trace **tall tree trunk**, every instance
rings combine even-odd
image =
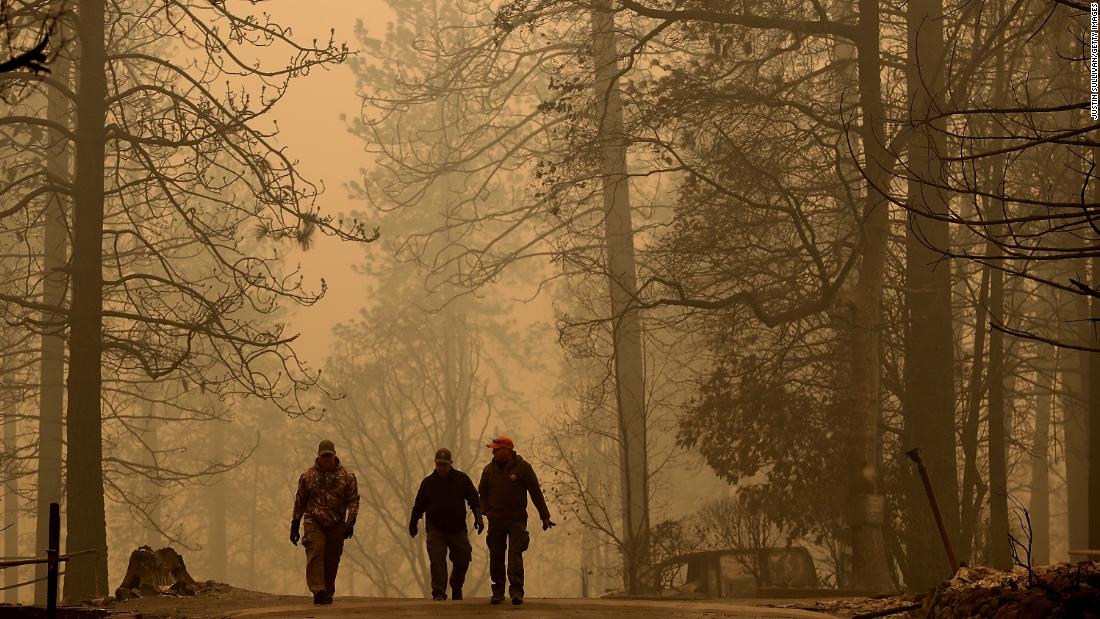
[[[837,145],[840,152],[846,152],[850,148],[860,148],[860,88],[858,54],[855,41],[839,36],[835,41],[833,51],[833,64],[838,67],[844,67],[841,72],[842,96],[838,107],[846,129],[840,136],[841,142]],[[838,375],[844,377],[833,386],[833,397],[839,402],[847,402],[845,409],[853,413],[856,408],[853,368],[854,352],[854,330],[856,326],[851,305],[839,305],[832,309],[837,340],[836,347]],[[859,196],[863,180],[858,155],[840,159],[840,173],[852,189],[851,195]],[[840,546],[848,546],[856,542],[854,538],[840,541],[834,562],[836,584],[839,589],[851,589],[851,565],[840,557],[848,551],[846,547],[840,550]],[[856,6],[841,1],[837,6],[836,22],[850,22],[856,10]],[[848,277],[843,284],[838,299],[855,299],[856,278]],[[843,232],[857,239],[861,232],[861,222],[854,217]],[[841,424],[853,424],[855,419],[854,414],[851,419],[841,419]],[[853,203],[853,209],[860,208]]]
[[[945,150],[943,12],[942,0],[910,0],[907,13],[908,39],[907,83],[909,92],[911,121],[915,128],[907,148],[911,177],[908,182],[909,209],[906,242],[906,304],[908,311],[908,326],[905,338],[905,393],[903,403],[905,447],[920,447],[952,545],[958,547],[960,525],[955,440],[954,381],[954,348],[950,264],[943,256],[949,245],[949,225],[942,217],[949,211],[946,193],[936,186],[945,184],[941,154]],[[909,467],[907,489],[910,521],[906,525],[907,585],[914,590],[927,590],[950,574],[942,547],[928,541],[938,539],[937,527],[930,511],[922,482],[913,467]]]
[[[1042,356],[1037,364],[1035,419],[1035,423],[1031,462],[1031,478],[1030,517],[1032,525],[1032,559],[1035,565],[1044,565],[1050,563],[1050,509],[1049,454],[1051,415],[1053,397],[1054,377],[1057,371],[1056,349],[1040,344]]]
[[[991,566],[1001,569],[1011,568],[1011,549],[1008,537],[1006,420],[1005,411],[1005,349],[1003,332],[991,328],[990,346],[988,437],[990,517],[987,560]],[[990,308],[990,325],[1004,326],[1004,293],[1003,252],[999,246],[990,245],[988,255],[992,256]],[[998,155],[990,158],[985,181],[987,190],[996,197],[1005,193],[1005,156]],[[1004,52],[998,50],[992,87],[992,106],[999,106],[1005,101],[1007,92]],[[1005,202],[1000,199],[986,200],[986,218],[997,220],[1007,216]],[[994,20],[1004,14],[1003,3],[997,3],[992,10]],[[1002,225],[993,228],[993,237],[998,238],[1005,233]],[[990,131],[995,132],[996,128],[991,126]]]
[[[256,554],[257,528],[256,524],[258,515],[258,490],[259,470],[258,463],[252,477],[252,488],[250,504],[250,518],[249,522],[253,523],[249,528],[248,587],[255,591],[257,587],[256,568]]]
[[[1100,352],[1091,352],[1088,356],[1088,438],[1087,449],[1088,475],[1087,492],[1088,528],[1087,540],[1089,549],[1100,549]],[[1100,298],[1093,296],[1090,300],[1090,325],[1092,329],[1092,349],[1100,349]],[[1091,286],[1094,291],[1100,289],[1100,258],[1093,256],[1091,260]],[[1100,200],[1100,179],[1091,178],[1090,196],[1092,201]],[[1093,166],[1100,166],[1100,149],[1093,148]]]
[[[988,430],[990,518],[989,546],[987,558],[990,565],[999,569],[1011,568],[1010,546],[1008,536],[1007,495],[1007,470],[1005,399],[1004,340],[1002,332],[991,328],[990,341],[989,397]],[[1002,325],[1004,317],[1003,273],[995,267],[991,274],[990,315],[991,325]],[[994,167],[995,172],[1001,168]],[[996,255],[1000,255],[998,248]]]
[[[226,523],[227,499],[226,494],[227,474],[219,474],[214,482],[209,488],[209,524],[208,539],[209,577],[219,582],[226,582],[227,574],[227,546]],[[225,456],[224,438],[225,429],[222,421],[212,421],[210,446],[212,463],[221,463]]]
[[[469,372],[470,336],[464,300],[460,298],[454,298],[442,310],[438,318],[443,331],[441,345],[443,372],[443,417],[441,425],[440,447],[448,447],[460,460],[467,454],[455,451],[459,447],[467,444],[469,412],[470,382]]]
[[[159,549],[162,544],[160,504],[161,498],[159,480],[155,479],[146,482],[146,490],[144,494],[150,498],[149,522],[145,529],[146,544],[155,549]],[[155,418],[156,402],[150,402],[150,414],[144,434],[144,442],[150,453],[150,475],[159,477],[159,456],[160,446],[159,421]]]
[[[860,105],[863,114],[861,136],[868,185],[862,217],[861,258],[851,306],[851,376],[853,411],[848,437],[849,521],[852,549],[852,566],[851,589],[870,591],[888,591],[893,589],[883,536],[884,498],[880,492],[879,424],[881,416],[881,373],[882,303],[886,247],[888,240],[888,203],[880,190],[888,184],[888,157],[885,147],[885,116],[881,98],[880,27],[879,5],[875,0],[859,0],[859,35],[855,42],[858,53]]]
[[[609,0],[596,0],[592,14],[593,51],[595,74],[596,117],[599,122],[602,185],[605,217],[605,238],[609,283],[619,430],[622,485],[624,583],[628,593],[639,593],[649,586],[643,580],[648,564],[648,536],[649,526],[644,363],[640,312],[633,306],[637,291],[633,234],[621,99],[616,74],[619,70],[614,25],[614,17]]]
[[[101,386],[102,326],[102,258],[106,97],[104,34],[104,3],[100,0],[80,0],[78,4],[80,49],[75,188],[73,223],[72,296],[70,318],[70,362],[68,378],[67,471],[66,495],[68,513],[66,546],[69,551],[96,550],[95,554],[75,556],[66,566],[65,597],[72,600],[96,598],[107,594],[107,555],[102,454]]]
[[[448,228],[442,260],[447,266],[447,272],[444,278],[445,284],[433,301],[445,303],[438,315],[442,329],[443,407],[442,433],[438,447],[445,447],[451,450],[457,462],[462,462],[467,455],[467,450],[461,446],[469,445],[470,424],[471,380],[471,347],[472,334],[468,318],[467,301],[453,280],[461,277],[460,262],[454,255],[461,243],[456,232]],[[448,202],[459,192],[450,175],[443,175],[437,182],[434,192],[436,214],[444,220],[448,217]],[[436,110],[438,127],[446,127],[448,115],[443,101],[439,102]]]
[[[590,575],[593,571],[593,548],[591,547],[593,534],[590,527],[586,526],[582,526],[580,541],[579,589],[579,595],[582,599],[591,597],[590,580]]]
[[[8,479],[4,482],[3,505],[3,522],[1,526],[5,527],[4,532],[4,555],[10,557],[19,557],[19,529],[18,476],[14,464],[8,472]],[[3,423],[3,447],[14,457],[17,452],[16,446],[17,438],[17,415],[5,416]],[[5,586],[11,587],[18,583],[20,568],[11,567],[4,570],[4,581]],[[14,604],[19,601],[19,588],[10,588],[5,590],[4,598],[6,602]]]
[[[1059,357],[1060,385],[1064,386],[1057,399],[1060,410],[1066,485],[1068,549],[1088,546],[1087,530],[1089,515],[1087,500],[1089,428],[1086,405],[1088,397],[1088,352],[1065,350]],[[1077,9],[1055,2],[1051,5],[1048,26],[1043,29],[1049,48],[1042,53],[1049,61],[1049,105],[1055,106],[1087,98],[1086,72],[1078,70],[1079,40],[1065,35],[1079,19]],[[1055,290],[1061,339],[1083,345],[1090,344],[1093,330],[1085,320],[1089,313],[1089,300],[1082,295]],[[1080,188],[1076,178],[1080,153],[1067,148],[1060,159],[1052,161],[1045,179],[1048,185],[1059,190],[1053,199],[1068,202],[1080,199]],[[1058,282],[1069,285],[1069,278],[1080,278],[1087,270],[1087,260],[1056,262]],[[1054,127],[1074,127],[1088,121],[1082,108],[1075,108],[1053,113]],[[1068,232],[1059,237],[1060,245],[1067,249],[1081,249],[1088,241]]]
[[[48,546],[49,504],[62,502],[62,434],[64,430],[65,355],[64,316],[44,311],[41,319],[47,324],[56,324],[56,331],[45,332],[41,338],[39,421],[39,449],[37,475],[35,554],[43,552]],[[66,214],[67,193],[57,190],[47,201],[44,216],[44,256],[43,305],[60,307],[64,304],[68,242],[68,228]],[[56,132],[50,133],[46,167],[48,182],[60,188],[69,186],[71,179],[68,137]],[[49,88],[46,117],[52,124],[70,127],[72,112],[70,99],[56,88]],[[51,66],[51,78],[69,87],[72,64],[65,52],[57,55]],[[34,590],[35,604],[45,605],[47,596],[46,565],[36,565]],[[65,40],[65,20],[60,20],[55,27],[57,40]]]
[[[1066,400],[1062,408],[1062,427],[1065,450],[1068,544],[1070,549],[1084,548],[1088,546],[1089,505],[1088,501],[1089,469],[1088,459],[1090,438],[1088,408],[1090,390],[1089,365],[1090,353],[1080,351],[1068,353],[1062,372],[1067,389]],[[1071,316],[1078,320],[1089,316],[1089,301],[1082,295],[1073,295],[1068,304],[1071,309]],[[1072,323],[1079,343],[1087,345],[1092,343],[1091,329]]]
[[[989,292],[990,267],[986,265],[982,269],[979,295],[975,310],[973,363],[968,385],[967,406],[962,430],[961,445],[964,457],[963,479],[961,490],[961,541],[958,547],[959,559],[973,563],[974,540],[985,501],[985,492],[987,487],[980,474],[977,461],[982,398],[985,391],[984,367],[985,363],[985,343],[988,326],[987,312]]]

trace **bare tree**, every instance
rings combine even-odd
[[[326,47],[299,47],[279,25],[233,13],[224,6],[189,2],[113,4],[78,3],[80,51],[75,108],[77,133],[42,118],[21,118],[20,124],[50,128],[74,141],[76,168],[73,185],[43,189],[41,172],[4,187],[18,212],[44,193],[59,191],[75,196],[72,225],[71,304],[64,308],[70,343],[67,479],[68,507],[86,516],[69,519],[68,547],[99,551],[72,561],[66,581],[68,598],[94,597],[107,591],[103,509],[102,394],[104,367],[109,377],[143,373],[156,379],[174,372],[223,395],[241,392],[270,399],[289,412],[305,410],[300,394],[317,381],[297,360],[281,327],[253,320],[256,315],[270,315],[282,300],[309,304],[318,298],[292,276],[278,271],[276,240],[289,238],[306,245],[315,232],[363,242],[374,239],[359,227],[344,228],[312,205],[319,191],[299,177],[286,155],[271,145],[270,135],[257,124],[285,92],[292,78],[312,66],[341,61],[347,52],[330,42]],[[36,325],[29,312],[59,311],[35,302],[31,290],[0,296],[20,324]],[[193,63],[177,65],[150,51],[171,37],[181,37],[196,49]],[[293,53],[290,63],[272,68],[255,65],[246,54],[270,46],[284,46]],[[201,274],[181,266],[183,257],[201,255],[209,270]],[[210,89],[226,76],[238,89],[218,96]],[[24,82],[54,87],[50,80],[27,73]],[[251,225],[259,241],[246,243],[239,233]]]

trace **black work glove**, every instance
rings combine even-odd
[[[300,535],[299,528],[300,524],[299,520],[294,519],[291,523],[290,534],[290,540],[293,545],[297,546],[300,539]]]
[[[409,533],[411,537],[415,538],[418,532],[417,520],[412,520],[409,524]]]
[[[557,525],[548,517],[542,520],[542,529],[545,531]]]
[[[345,530],[344,539],[350,539],[353,535],[353,530],[357,520],[353,519],[349,519],[345,525]]]
[[[474,528],[477,534],[479,535],[483,532],[485,527],[483,519],[479,514],[475,519],[474,524]]]

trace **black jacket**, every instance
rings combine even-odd
[[[434,471],[422,481],[417,493],[411,515],[411,523],[415,523],[425,514],[428,522],[439,529],[450,532],[465,530],[466,524],[466,511],[464,503],[468,503],[471,511],[479,510],[479,497],[470,477],[461,471],[452,468],[451,472],[444,478]]]
[[[529,493],[541,519],[548,519],[550,515],[537,478],[531,465],[517,454],[513,454],[512,458],[504,464],[492,460],[485,467],[478,488],[479,493],[486,517],[496,520],[519,520],[527,518],[527,494]]]

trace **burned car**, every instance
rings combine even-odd
[[[733,549],[694,552],[678,556],[662,563],[658,568],[661,581],[660,595],[664,597],[719,598],[786,597],[811,596],[821,592],[812,557],[805,547],[787,547],[789,548]]]

